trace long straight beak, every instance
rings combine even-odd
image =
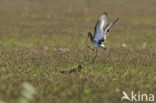
[[[86,39],[86,44],[89,38],[89,34]]]

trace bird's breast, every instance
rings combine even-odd
[[[99,43],[93,40],[92,43],[94,46],[96,48],[100,46]]]

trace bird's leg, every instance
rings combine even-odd
[[[102,47],[102,49],[104,49],[107,53],[107,48],[106,47]]]
[[[87,47],[93,51],[94,51],[93,47],[92,49],[87,43]]]
[[[94,58],[93,61],[94,63],[97,56],[97,52],[98,54],[97,48],[94,49],[96,50],[95,53],[96,53]]]

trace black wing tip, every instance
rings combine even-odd
[[[117,22],[119,19],[119,17],[115,19],[114,22]]]
[[[103,15],[107,15],[108,17],[108,13],[106,12],[104,12]]]

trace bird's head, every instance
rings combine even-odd
[[[88,32],[87,39],[86,40],[86,44],[87,42],[90,36],[91,38],[92,34],[91,32]]]
[[[79,71],[83,68],[82,67],[81,65],[78,65],[78,69]]]

